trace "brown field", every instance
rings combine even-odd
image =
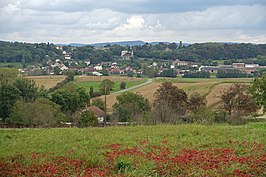
[[[184,90],[189,94],[190,94],[194,92],[197,92],[203,95],[207,95],[210,91],[211,87],[215,84],[218,84],[215,82],[211,82],[213,83],[174,83],[172,84]],[[161,82],[155,82],[136,89],[133,91],[139,93],[149,100],[151,102],[155,101],[154,100],[154,94],[161,84]],[[109,113],[110,111],[111,113],[113,104],[116,102],[116,96],[119,94],[110,94],[112,95],[107,95],[107,109]],[[212,101],[216,101],[218,102],[214,94],[210,95],[212,96],[207,97],[208,103],[209,106],[209,98],[212,103],[214,102]],[[103,99],[104,99],[104,96],[99,97]],[[227,85],[231,85],[229,84],[224,84]]]
[[[230,79],[226,80],[223,79],[219,80],[209,80],[209,82],[205,81],[203,82],[202,80],[198,82],[192,83],[174,83],[172,84],[184,90],[189,94],[196,92],[200,93],[202,95],[206,95],[207,102],[207,106],[214,107],[215,107],[219,104],[219,100],[218,96],[221,91],[222,90],[227,88],[233,83],[237,82],[241,83],[242,82],[245,84],[251,81],[249,80],[251,79]],[[154,82],[152,83],[136,89],[133,91],[139,93],[149,100],[151,102],[155,101],[154,100],[154,95],[157,89],[158,89],[162,82]],[[112,112],[112,107],[113,105],[116,101],[116,96],[119,94],[110,94],[112,95],[107,95],[107,110],[108,112]],[[99,97],[103,99],[104,99],[104,96]]]
[[[45,86],[46,89],[52,88],[53,87],[58,83],[64,80],[66,76],[54,76],[51,75],[47,76],[29,76],[25,78],[27,78],[35,81],[38,86]]]
[[[143,78],[128,77],[114,76],[78,76],[74,78],[79,82],[94,81],[101,81],[107,79],[111,80],[112,81],[121,81],[119,82],[126,81],[130,81],[143,80]]]

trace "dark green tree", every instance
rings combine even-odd
[[[95,114],[91,111],[86,110],[86,111],[81,112],[80,116],[79,117],[78,123],[78,127],[82,128],[87,127],[94,127],[98,125],[98,119]]]
[[[14,86],[18,89],[21,97],[27,102],[33,101],[37,99],[39,96],[39,89],[38,87],[33,80],[31,80],[23,78],[18,78],[20,79],[16,79],[15,83],[14,81]]]
[[[64,90],[60,90],[53,93],[51,96],[52,101],[61,106],[61,110],[69,116],[69,118],[71,118],[74,124],[78,123],[76,118],[75,113],[85,108],[89,103],[90,96],[88,94],[84,88],[74,88],[72,89]]]
[[[121,82],[120,85],[120,90],[124,90],[126,87],[126,82]]]
[[[254,80],[251,87],[251,92],[257,104],[257,105],[261,107],[262,105],[264,113],[266,112],[266,73],[260,78],[258,78],[254,79]]]
[[[92,99],[94,96],[93,97],[94,93],[93,95],[94,91],[94,90],[92,86],[90,88],[89,94]]]
[[[12,107],[13,107],[17,100],[21,98],[20,96],[20,92],[19,91],[16,87],[11,84],[1,84],[0,87],[0,118],[2,119],[2,123],[3,121],[4,123],[9,116],[11,112]]]
[[[150,108],[148,100],[146,99],[141,95],[137,93],[129,92],[125,92],[115,98],[117,99],[117,100],[115,104],[113,106],[115,114],[117,114],[119,119],[119,121],[125,122],[132,121],[132,118],[138,115],[143,114],[148,111],[150,110]]]

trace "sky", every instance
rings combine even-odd
[[[142,40],[148,42],[160,41],[177,42],[182,41],[187,43],[220,42],[266,43],[266,0],[0,0],[0,40],[9,41],[34,42],[71,43],[83,43],[87,44],[103,42]]]

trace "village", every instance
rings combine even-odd
[[[109,61],[94,63],[92,63],[90,59],[81,60],[77,60],[72,58],[71,54],[63,50],[63,47],[57,46],[56,48],[62,51],[63,58],[58,58],[54,60],[50,59],[47,54],[47,62],[44,64],[35,64],[28,68],[19,69],[20,74],[24,76],[52,75],[61,75],[68,71],[73,71],[77,75],[103,76],[116,75],[134,77],[132,76],[141,77],[156,77],[165,76],[163,73],[166,71],[173,71],[174,75],[171,75],[171,77],[182,76],[186,73],[197,72],[204,71],[215,75],[219,71],[237,70],[250,76],[254,75],[258,70],[265,69],[266,66],[261,66],[258,64],[252,64],[241,62],[237,63],[233,63],[230,65],[205,65],[201,62],[196,62],[186,61],[179,59],[160,60],[156,59],[136,59],[133,50],[129,51],[121,51],[120,58],[113,61]],[[149,76],[145,70],[152,70],[153,74]],[[136,63],[138,64],[136,68]]]

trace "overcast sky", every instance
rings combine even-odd
[[[234,42],[257,43],[266,43],[266,0],[0,0],[0,40],[31,42],[76,43],[88,43],[119,41],[136,40],[141,40],[149,42],[156,41],[163,41],[176,42],[180,41],[192,43],[197,42]]]

